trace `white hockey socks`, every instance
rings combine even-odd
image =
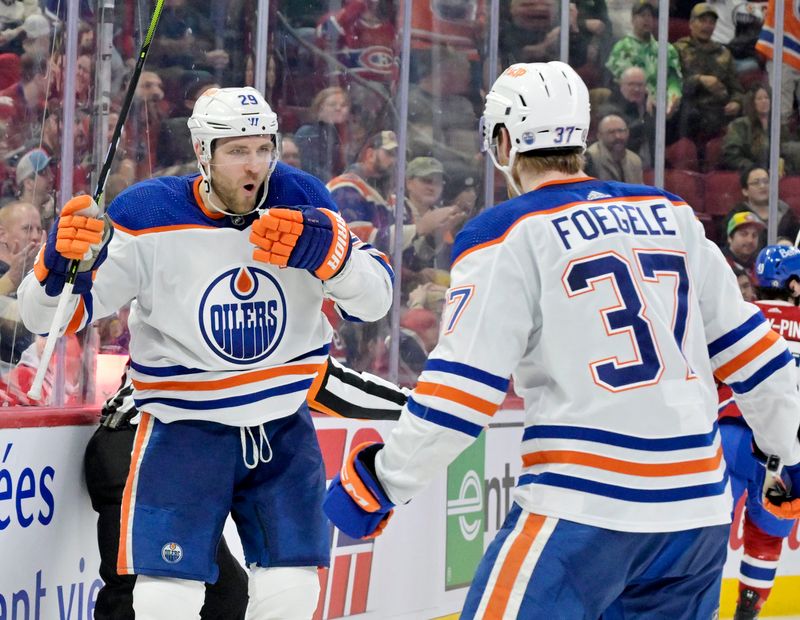
[[[250,569],[249,586],[249,603],[246,616],[247,620],[310,620],[316,608],[320,590],[319,580],[316,567],[284,567],[268,568],[254,567]]]
[[[183,579],[138,575],[135,584],[133,594],[133,604],[136,620],[199,620],[205,597],[205,584],[202,582]]]

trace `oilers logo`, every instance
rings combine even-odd
[[[183,554],[182,548],[176,542],[171,542],[163,545],[161,552],[162,559],[169,564],[175,564],[181,561]]]
[[[272,353],[282,338],[286,325],[286,306],[285,297],[277,281],[267,272],[253,266],[230,269],[212,281],[202,296],[199,309],[199,321],[201,332],[208,346],[222,359],[239,364],[248,364],[260,361]]]

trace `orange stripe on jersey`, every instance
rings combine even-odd
[[[475,396],[461,390],[440,384],[428,382],[419,382],[414,389],[414,393],[423,395],[427,395],[446,399],[474,410],[492,417],[499,408],[499,405]]]
[[[202,391],[218,390],[257,382],[283,376],[313,374],[320,368],[319,364],[306,364],[302,365],[285,366],[270,368],[237,375],[229,378],[209,381],[191,381],[187,382],[171,381],[150,382],[133,380],[134,387],[138,390]]]
[[[714,374],[717,379],[724,382],[735,372],[756,358],[770,347],[778,340],[779,336],[775,331],[770,330],[766,335],[746,350],[725,364],[719,367]]]
[[[718,468],[722,460],[722,449],[720,446],[713,457],[672,463],[639,463],[576,451],[556,450],[534,452],[523,455],[523,466],[528,467],[541,464],[568,464],[585,466],[623,474],[650,477],[661,477],[693,474],[714,471]]]
[[[546,517],[538,514],[529,514],[521,531],[510,547],[499,573],[484,614],[484,620],[503,620],[506,608],[519,571],[545,521]]]
[[[192,229],[217,230],[215,227],[202,225],[174,225],[146,228],[135,230],[127,228],[112,221],[114,228],[133,236],[137,236],[147,234],[180,230]]]
[[[80,296],[77,306],[70,321],[65,330],[64,334],[72,334],[77,332],[81,325],[85,314],[85,305],[83,296]]]
[[[607,199],[587,201],[578,201],[561,205],[553,208],[526,214],[514,221],[500,237],[476,245],[464,251],[452,261],[451,270],[461,260],[468,255],[475,251],[501,243],[519,223],[529,218],[534,217],[554,214],[572,208],[576,206],[590,203],[595,204],[610,203],[623,201],[628,202],[641,202],[659,199],[668,199],[664,196],[620,196]],[[670,203],[677,206],[688,206],[686,202],[679,201]],[[576,181],[574,178],[567,181],[562,181],[571,183]],[[557,182],[545,183],[541,187]]]
[[[154,423],[154,418],[149,414],[142,411],[140,422],[137,429],[131,455],[131,463],[122,497],[121,511],[120,515],[121,521],[117,565],[117,573],[122,574],[133,574],[132,562],[130,556],[131,550],[127,547],[131,528],[133,494],[136,481],[138,477],[140,463],[144,446]]]

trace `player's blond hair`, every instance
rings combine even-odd
[[[575,149],[567,151],[562,150],[540,151],[533,151],[517,154],[514,164],[516,173],[525,173],[531,175],[537,175],[551,171],[555,171],[565,174],[577,174],[583,170],[585,163],[583,153]]]

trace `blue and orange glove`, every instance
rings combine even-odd
[[[91,196],[82,195],[70,199],[63,207],[60,216],[49,232],[47,241],[40,251],[34,265],[34,274],[45,289],[47,295],[53,297],[59,296],[64,287],[69,271],[70,263],[74,260],[81,260],[72,292],[83,295],[91,289],[94,275],[97,269],[107,256],[107,246],[113,234],[113,228],[107,220],[99,218],[100,212],[98,207]]]
[[[384,447],[382,443],[367,442],[356,446],[348,456],[339,474],[334,477],[328,489],[323,505],[323,510],[333,524],[350,537],[357,539],[374,538],[381,534],[393,513],[394,504],[389,500],[376,475],[374,466],[375,456]]]
[[[778,477],[770,471],[770,460],[776,457],[770,457],[765,464],[765,473],[767,477],[764,487],[764,493],[763,504],[766,510],[778,518],[791,520],[800,518],[800,463],[790,466],[785,466]]]
[[[315,276],[323,281],[333,277],[339,273],[349,259],[352,248],[352,243],[349,228],[340,215],[327,209],[320,209],[310,206],[303,206],[298,208],[279,207],[270,209],[253,223],[249,241],[257,246],[253,254],[254,259],[282,267],[291,267],[308,270]]]

